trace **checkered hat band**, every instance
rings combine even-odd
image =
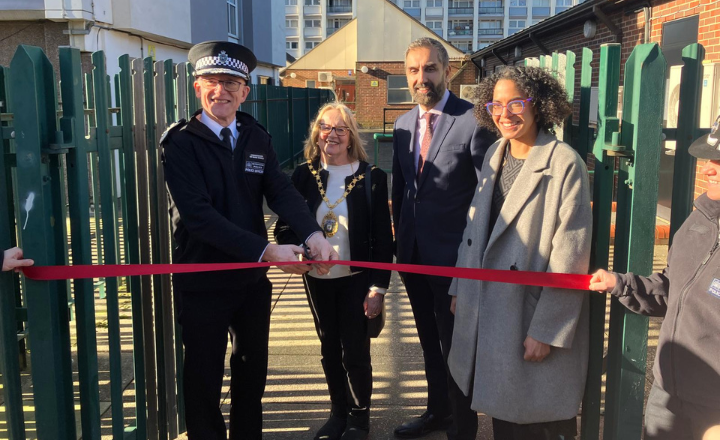
[[[224,57],[226,58],[222,62],[219,56],[209,56],[197,60],[195,67],[196,70],[200,70],[204,68],[211,67],[216,67],[218,68],[225,67],[242,72],[246,74],[248,73],[248,68],[246,64],[239,60],[228,57]]]

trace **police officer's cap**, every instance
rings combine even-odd
[[[195,76],[218,74],[226,74],[236,76],[244,79],[248,82],[250,72],[255,69],[257,63],[257,59],[251,50],[241,45],[226,41],[207,41],[196,45],[191,48],[188,55],[188,59],[195,70]]]
[[[689,153],[693,156],[700,159],[715,160],[720,160],[720,115],[718,115],[711,129],[710,133],[699,138],[694,142],[693,142],[689,148]]]

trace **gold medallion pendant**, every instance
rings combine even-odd
[[[323,230],[327,237],[331,237],[337,233],[339,225],[338,219],[334,212],[331,210],[322,218],[321,226]]]

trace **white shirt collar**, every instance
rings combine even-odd
[[[449,98],[450,93],[448,89],[446,89],[442,98],[432,109],[425,111],[418,104],[419,112],[419,116],[418,114],[419,120],[423,118],[424,114],[428,112],[439,115],[441,114]]]
[[[208,127],[218,138],[222,140],[221,130],[226,127],[224,127],[216,121],[209,117],[203,109],[200,117],[200,121]],[[228,127],[231,131],[233,139],[232,145],[235,145],[235,141],[237,141],[238,136],[238,132],[236,119],[235,118]]]

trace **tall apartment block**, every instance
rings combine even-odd
[[[312,49],[338,29],[353,19],[356,15],[357,0],[285,0],[286,49],[287,53],[297,59]]]
[[[464,52],[472,53],[502,39],[586,0],[481,0],[467,1],[445,0],[386,0],[393,3]],[[292,57],[297,58],[305,54],[343,25],[356,16],[356,0],[285,0],[286,10],[286,50]]]

